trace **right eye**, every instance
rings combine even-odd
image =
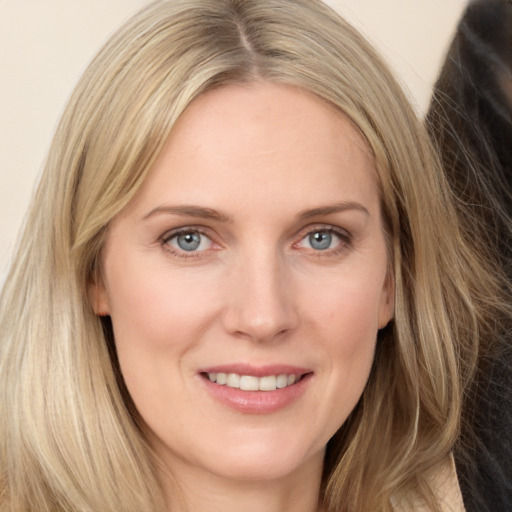
[[[170,246],[174,250],[178,252],[185,252],[189,253],[196,252],[201,252],[212,248],[213,242],[204,234],[196,230],[188,230],[182,231],[173,234],[164,239],[164,243]]]

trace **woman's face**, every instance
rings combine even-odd
[[[182,115],[145,183],[129,206],[112,221],[103,255],[103,280],[90,288],[96,313],[111,315],[121,370],[132,398],[145,423],[149,441],[176,476],[194,472],[231,478],[267,480],[292,475],[309,467],[321,468],[325,444],[348,417],[363,392],[372,364],[378,329],[386,325],[392,316],[393,290],[387,275],[388,262],[375,173],[366,144],[345,116],[309,93],[288,86],[265,83],[225,86],[200,96]]]

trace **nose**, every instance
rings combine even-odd
[[[228,290],[229,295],[223,317],[224,327],[233,336],[259,342],[266,342],[282,338],[297,328],[299,319],[296,302],[291,284],[291,277],[285,261],[273,251],[261,251],[240,259],[230,276]]]

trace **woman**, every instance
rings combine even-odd
[[[278,511],[463,510],[450,456],[458,433],[462,393],[473,372],[480,337],[492,332],[498,280],[475,249],[461,238],[450,194],[426,135],[392,77],[366,42],[322,3],[303,0],[180,0],[156,2],[133,18],[102,50],[82,78],[61,121],[3,296],[1,327],[2,336],[1,511],[41,511],[254,510]]]

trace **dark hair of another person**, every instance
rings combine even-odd
[[[496,272],[502,274],[504,296],[509,298],[512,284],[512,2],[508,0],[478,0],[470,3],[461,20],[437,83],[427,117],[428,128],[438,148],[464,224],[467,238],[485,242],[489,258],[496,260]],[[455,452],[458,474],[467,512],[492,512],[512,510],[512,339],[511,318],[503,316],[495,334],[482,341],[476,377],[466,396],[460,441]]]

